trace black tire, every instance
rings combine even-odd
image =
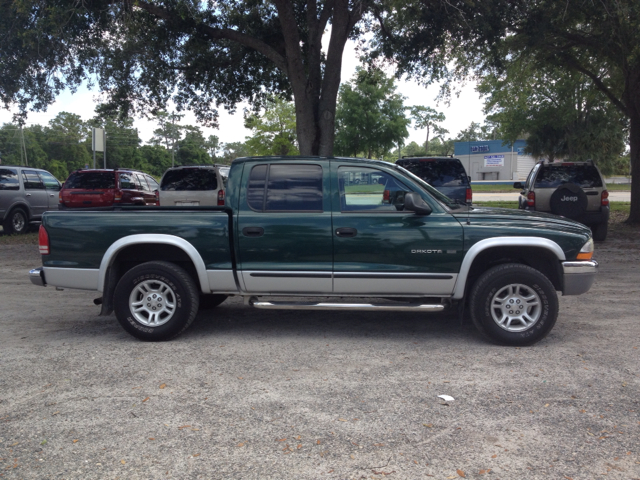
[[[223,294],[200,294],[199,309],[202,310],[207,310],[212,309],[218,306],[226,300],[228,296]]]
[[[176,337],[189,327],[195,318],[199,307],[199,291],[194,281],[184,269],[170,262],[158,261],[150,261],[137,266],[126,272],[119,281],[114,292],[114,311],[119,322],[126,331],[138,339],[146,341],[165,341]],[[135,311],[131,307],[141,301],[147,301],[146,305],[140,302],[140,308]],[[143,300],[143,294],[148,295],[147,300]]]
[[[491,340],[501,345],[520,346],[531,345],[543,339],[551,330],[555,324],[558,313],[558,303],[557,294],[553,285],[546,276],[529,266],[518,264],[504,264],[493,267],[481,275],[475,283],[470,293],[470,306],[472,322],[480,332]],[[504,326],[499,325],[499,320],[503,320]]]
[[[593,235],[593,239],[596,241],[605,241],[608,233],[608,222],[604,222],[599,224],[598,224],[591,227]]]
[[[567,183],[557,188],[550,198],[550,208],[552,213],[572,219],[578,219],[583,215],[587,208],[588,204],[588,200],[584,191],[577,184]]]
[[[27,232],[29,228],[28,216],[26,212],[21,208],[14,208],[5,219],[3,223],[3,227],[5,234],[9,235],[14,234],[23,234]]]

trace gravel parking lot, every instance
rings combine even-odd
[[[27,271],[40,264],[37,245],[0,245],[0,478],[243,479],[424,479],[486,478],[495,479],[640,479],[640,243],[636,237],[612,239],[597,246],[596,259],[601,262],[600,274],[591,292],[583,296],[561,298],[559,322],[546,340],[529,348],[497,347],[480,338],[470,324],[460,324],[455,316],[406,313],[337,313],[252,310],[233,297],[216,309],[200,313],[197,322],[177,340],[158,344],[141,343],[124,332],[113,317],[100,317],[92,301],[98,293],[40,288],[30,284]],[[456,398],[451,402],[440,401],[440,393]]]

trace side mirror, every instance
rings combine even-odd
[[[522,182],[516,182],[513,184],[513,188],[518,189],[523,189],[523,187]]]
[[[432,209],[422,198],[418,193],[413,192],[405,193],[404,202],[404,210],[413,212],[417,215],[423,216],[432,213]]]

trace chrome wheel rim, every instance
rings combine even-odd
[[[147,280],[137,285],[130,294],[129,301],[130,310],[136,321],[146,326],[157,327],[167,323],[173,316],[176,310],[176,296],[172,289],[164,282],[157,280]]]
[[[13,229],[16,231],[21,231],[24,229],[25,223],[25,219],[23,215],[19,213],[17,213],[13,215],[12,222]]]
[[[521,332],[527,330],[537,323],[541,316],[542,312],[542,303],[540,297],[531,287],[521,284],[510,284],[500,289],[493,297],[491,301],[491,315],[496,324],[503,329],[510,332]]]

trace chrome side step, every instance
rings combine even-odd
[[[252,297],[248,300],[247,304],[253,307],[261,309],[277,309],[300,310],[349,310],[372,311],[407,311],[438,312],[444,310],[445,305],[439,304],[423,304],[393,303],[376,304],[356,303],[338,303],[290,302],[262,301],[256,297]]]

